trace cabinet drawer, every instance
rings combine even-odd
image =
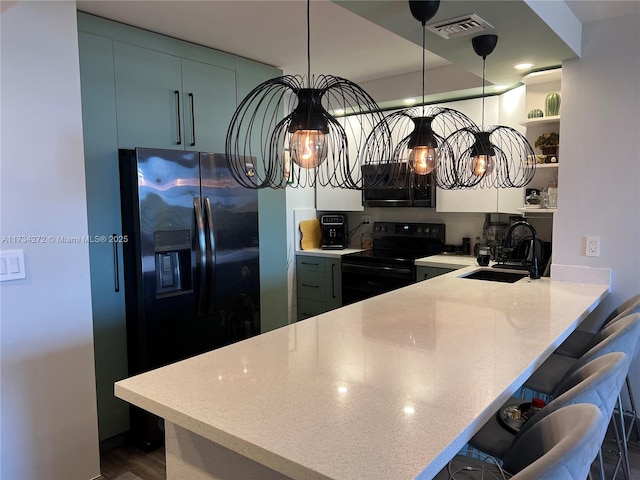
[[[296,262],[297,272],[313,271],[318,272],[325,272],[325,259],[320,257],[302,256],[296,256]]]
[[[297,320],[303,320],[322,313],[326,312],[326,306],[325,302],[313,300],[303,299],[299,298],[297,306]]]
[[[299,298],[322,301],[325,302],[325,293],[326,289],[324,272],[308,271],[299,271],[297,274],[297,295]]]

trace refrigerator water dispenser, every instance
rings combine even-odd
[[[154,231],[155,253],[156,292],[159,297],[168,294],[190,293],[192,291],[190,274],[191,256],[191,236],[189,230],[177,230],[173,231]]]

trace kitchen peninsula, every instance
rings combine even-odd
[[[479,267],[470,266],[302,321],[235,344],[116,383],[115,392],[118,397],[165,419],[168,478],[269,479],[431,479],[501,405],[609,292],[609,285],[583,284],[542,279],[532,281],[526,277],[512,284],[463,278]]]

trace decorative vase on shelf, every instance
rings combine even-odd
[[[546,116],[555,116],[559,114],[561,99],[560,93],[556,92],[551,92],[546,96],[545,103]]]
[[[529,119],[536,118],[540,118],[544,116],[543,111],[540,109],[533,109],[528,112],[527,116]]]

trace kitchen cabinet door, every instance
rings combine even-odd
[[[185,140],[182,110],[182,66],[180,57],[114,41],[114,58],[117,114],[118,147],[123,148],[148,147],[152,148],[183,149]]]
[[[224,152],[227,129],[236,107],[236,84],[235,71],[182,58],[182,100],[184,116],[184,131],[185,137],[183,141],[187,150],[213,152]]]
[[[78,39],[80,67],[87,206],[88,233],[92,239],[121,233],[121,220],[117,144],[116,111],[112,40],[79,31]],[[98,420],[99,424],[99,437],[101,441],[126,432],[129,428],[129,405],[113,395],[113,383],[128,376],[127,346],[122,257],[122,243],[105,241],[89,243],[90,270]]]
[[[446,190],[438,188],[436,192],[436,212],[475,212],[479,213],[492,212],[496,212],[498,207],[497,192],[495,188],[460,190]]]
[[[313,256],[296,255],[296,277],[298,314],[296,319],[301,320],[342,306],[342,285],[341,258],[325,258]]]

